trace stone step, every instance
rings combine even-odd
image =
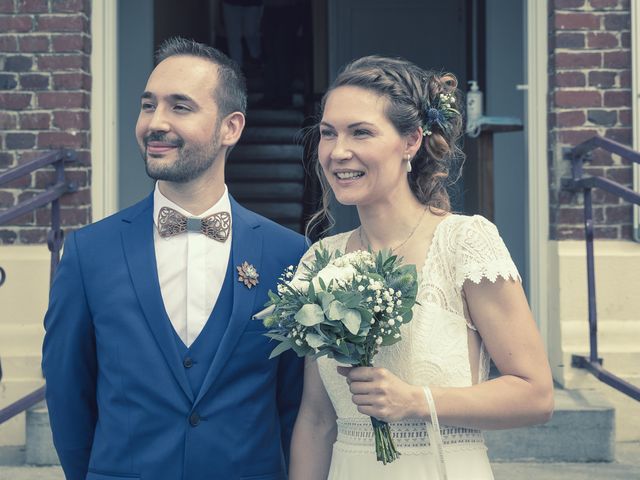
[[[262,201],[267,201],[276,203],[289,202],[297,202],[301,203],[304,192],[303,184],[296,182],[258,183],[246,182],[228,182],[229,191],[239,203]]]
[[[560,479],[565,480],[605,479],[610,480],[627,480],[638,479],[638,473],[640,466],[637,462],[627,463],[534,463],[496,463],[492,464],[495,480],[556,480]],[[64,480],[64,473],[60,467],[35,467],[27,466],[17,467],[0,467],[0,479],[15,480]]]
[[[36,380],[42,378],[41,357],[41,353],[27,353],[17,354],[13,352],[9,354],[2,354],[0,358],[3,374],[3,382],[15,380]]]
[[[595,391],[563,390],[558,389],[556,393],[556,410],[553,418],[547,425],[500,431],[486,431],[485,436],[491,460],[498,466],[495,473],[507,471],[506,465],[517,465],[513,462],[571,462],[575,463],[592,462],[611,462],[615,460],[614,411],[610,404]],[[0,465],[17,465],[21,461],[41,465],[54,464],[58,461],[51,442],[48,413],[43,405],[38,405],[27,412],[27,425],[26,448],[15,446],[10,449],[0,447]],[[640,444],[632,443],[630,449]],[[627,454],[627,459],[636,457]],[[510,478],[502,475],[495,478]],[[9,458],[9,452],[13,452],[13,457]],[[598,478],[619,478],[606,476]],[[525,471],[534,471],[528,467]]]
[[[300,139],[301,133],[300,128],[287,126],[282,127],[272,126],[253,126],[245,129],[240,140],[240,145],[249,144],[298,144]]]
[[[552,420],[544,425],[506,430],[484,432],[489,454],[492,461],[533,461],[556,462],[609,462],[615,460],[615,409],[600,393],[589,390],[569,390],[557,389],[555,393],[555,411]]]
[[[626,351],[636,353],[640,352],[640,320],[620,320],[608,319],[604,320],[600,318],[598,322],[598,345],[600,349],[616,352],[624,352]],[[564,320],[560,323],[564,349],[583,349],[588,350],[589,346],[589,326],[586,318],[575,320]]]
[[[25,466],[26,451],[25,444],[21,445],[0,445],[0,479],[12,479],[17,478],[6,473],[6,476],[2,476],[2,471],[8,472],[12,470],[6,467],[17,466]],[[32,478],[30,477],[21,477],[24,478]]]
[[[232,150],[229,159],[229,164],[252,163],[262,162],[285,163],[289,163],[302,164],[303,154],[303,147],[296,145],[239,145]]]
[[[5,356],[19,355],[25,353],[28,355],[40,352],[42,347],[42,343],[44,336],[44,328],[41,320],[36,323],[14,324],[0,324],[0,360]]]
[[[247,208],[255,212],[268,218],[279,218],[284,219],[287,221],[299,221],[302,216],[303,210],[301,203],[271,203],[249,202],[243,202],[242,204]]]
[[[52,465],[59,465],[60,463],[54,447],[50,425],[48,411],[43,402],[26,411],[26,436],[25,463],[29,465],[39,466]]]
[[[300,182],[304,181],[305,173],[302,165],[290,164],[243,163],[235,163],[227,165],[226,170],[226,177],[227,183],[242,181],[258,181],[262,182],[279,181],[287,181]]]
[[[299,127],[303,124],[304,118],[302,111],[298,110],[272,110],[260,109],[252,110],[250,109],[247,114],[247,127],[260,126],[281,126]]]
[[[23,437],[19,444],[9,445],[0,445],[0,465],[32,465],[36,466],[53,465],[59,465],[59,460],[55,451],[53,444],[49,418],[47,409],[43,401],[41,403],[29,409],[24,413],[20,415],[22,422]],[[10,422],[17,418],[19,417],[14,417]]]
[[[3,380],[0,389],[0,409],[4,408],[39,388],[44,384],[44,379],[22,380]],[[21,413],[0,425],[0,450],[6,447],[13,452],[18,447],[23,447],[26,441],[25,422],[25,413]],[[0,459],[4,456],[0,453]]]

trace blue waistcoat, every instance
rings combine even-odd
[[[216,303],[206,323],[200,333],[188,349],[174,330],[174,338],[194,396],[198,395],[207,373],[215,356],[224,333],[227,328],[233,305],[233,260],[230,254],[226,276]]]

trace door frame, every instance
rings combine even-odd
[[[90,120],[91,124],[91,181],[92,221],[96,221],[118,211],[118,133],[117,116],[118,112],[117,55],[117,0],[93,0],[91,16],[92,46],[91,61],[92,83]]]
[[[526,15],[523,20],[526,33],[526,52],[527,56],[526,75],[527,80],[526,127],[528,188],[527,199],[528,227],[526,248],[529,292],[529,300],[546,348],[549,344],[549,306],[548,297],[549,273],[548,266],[549,250],[549,201],[547,128],[548,56],[548,3],[535,0],[526,0]]]

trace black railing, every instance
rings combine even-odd
[[[640,401],[640,388],[626,381],[603,368],[603,360],[598,355],[598,336],[594,255],[594,228],[592,190],[598,188],[621,198],[636,205],[640,205],[640,194],[611,180],[599,176],[585,175],[583,171],[583,163],[589,159],[591,151],[600,148],[618,155],[629,161],[640,164],[640,153],[612,140],[596,136],[576,146],[565,154],[565,158],[571,161],[572,167],[572,178],[563,180],[563,189],[584,193],[584,216],[587,268],[588,308],[590,351],[589,356],[579,355],[572,355],[572,366],[585,369],[589,371],[604,383],[635,399]]]
[[[50,282],[52,279],[59,261],[63,240],[63,232],[61,228],[59,200],[64,194],[78,190],[74,183],[66,181],[64,167],[65,162],[75,160],[76,156],[75,152],[70,150],[60,150],[51,152],[46,152],[41,156],[20,166],[8,170],[0,174],[0,186],[27,175],[39,169],[52,165],[55,169],[55,183],[29,199],[21,202],[6,210],[0,211],[0,225],[6,224],[19,217],[51,203],[51,228],[48,234],[47,243],[51,255],[50,268]],[[45,399],[45,386],[42,386],[19,400],[0,410],[0,424],[40,402]],[[7,279],[5,270],[0,267],[0,287]]]

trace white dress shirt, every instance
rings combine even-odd
[[[223,243],[214,240],[199,232],[187,232],[165,238],[160,236],[157,229],[158,213],[162,207],[170,207],[188,218],[194,216],[165,197],[160,191],[157,182],[154,193],[154,243],[160,288],[165,308],[173,327],[184,344],[189,347],[203,329],[216,303],[224,282],[231,251],[231,236]],[[226,187],[221,198],[209,209],[196,218],[203,218],[218,212],[226,211],[232,214],[228,192]]]

